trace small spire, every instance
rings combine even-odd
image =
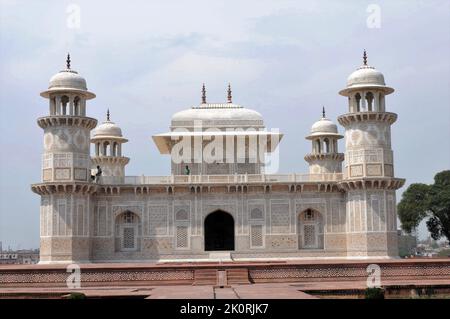
[[[206,104],[207,103],[206,100],[206,90],[205,85],[203,82],[202,89],[202,104]]]
[[[109,123],[110,119],[110,112],[108,107],[107,111],[107,115],[106,113],[107,116],[107,120]]]
[[[364,66],[367,66],[367,55],[366,50],[364,50],[363,57],[363,62]]]
[[[325,118],[326,116],[325,112],[325,108],[323,105],[322,113],[322,117]]]
[[[70,69],[70,65],[71,61],[70,57],[70,53],[67,54],[66,65],[67,69]]]
[[[227,97],[227,101],[228,103],[232,103],[232,95],[231,86],[229,82],[228,86]]]

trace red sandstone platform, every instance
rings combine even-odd
[[[314,298],[308,292],[324,290],[363,289],[367,286],[367,266],[373,263],[381,267],[381,286],[411,287],[416,286],[450,287],[450,258],[444,259],[381,259],[359,260],[307,260],[285,261],[249,262],[191,262],[169,263],[142,263],[80,264],[81,274],[81,288],[76,290],[84,293],[89,297],[102,297],[177,298]],[[0,296],[11,296],[57,298],[72,291],[67,286],[66,281],[70,273],[66,271],[68,265],[0,265]]]

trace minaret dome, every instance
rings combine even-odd
[[[305,160],[310,164],[310,174],[331,173],[336,173],[341,172],[341,163],[343,160],[343,154],[338,152],[338,140],[344,137],[339,134],[337,126],[331,120],[326,117],[324,107],[323,110],[321,119],[312,125],[310,133],[305,139],[311,140],[312,146],[312,151],[305,156]]]
[[[353,72],[350,75],[347,80],[346,88],[338,92],[340,95],[348,97],[349,113],[370,112],[385,112],[385,96],[394,92],[393,88],[386,86],[384,75],[374,67],[368,65],[366,51],[364,51],[363,60],[363,65]]]
[[[51,77],[49,83],[48,89],[40,93],[42,97],[49,98],[51,94],[62,92],[68,92],[81,94],[87,100],[95,98],[95,94],[87,90],[87,84],[85,78],[80,75],[77,71],[71,69],[70,64],[70,55],[68,55],[66,63],[66,68],[60,71]]]

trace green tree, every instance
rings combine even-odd
[[[77,292],[73,292],[69,294],[67,298],[70,299],[86,299],[86,295],[83,293]]]
[[[385,293],[383,289],[382,288],[378,288],[374,287],[376,288],[366,288],[365,293],[365,299],[385,299],[384,293]]]
[[[399,218],[402,224],[402,229],[409,233],[418,226],[424,218],[428,217],[427,226],[432,238],[436,240],[442,237],[446,237],[450,241],[450,170],[446,170],[435,175],[434,184],[428,185],[419,183],[411,184],[403,194],[402,199],[398,205],[398,212]]]

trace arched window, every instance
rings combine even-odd
[[[107,141],[106,140],[103,144],[103,151],[102,155],[104,156],[108,156],[108,150],[109,142]]]
[[[361,99],[361,95],[358,93],[357,92],[355,96],[356,108],[356,112],[360,112]]]
[[[189,220],[189,214],[186,210],[182,209],[178,211],[175,216],[175,220],[178,221],[185,221]]]
[[[319,139],[317,139],[316,142],[316,151],[317,153],[321,153],[321,143]]]
[[[385,102],[384,95],[381,93],[379,93],[378,103],[378,105],[379,103],[378,108],[380,112],[384,112],[385,110]]]
[[[115,245],[116,251],[121,251],[125,252],[130,251],[136,251],[140,250],[141,225],[139,216],[134,213],[130,211],[125,211],[116,217],[115,226]]]
[[[74,99],[74,115],[79,116],[81,115],[80,104],[80,99],[77,95]]]
[[[319,212],[312,209],[307,209],[299,214],[298,217],[297,229],[298,237],[298,245],[299,249],[323,249],[324,245],[323,220],[322,216]]]
[[[251,210],[250,215],[250,219],[254,220],[263,219],[263,213],[260,208],[255,208]]]
[[[64,95],[64,96],[61,97],[61,103],[62,111],[62,115],[67,115],[67,105],[69,102],[69,97]]]
[[[374,96],[372,92],[368,92],[365,97],[367,102],[368,110],[369,112],[373,111],[373,108]]]
[[[325,138],[324,141],[324,152],[326,153],[330,153],[330,142],[328,138]]]
[[[119,143],[115,142],[113,144],[113,156],[117,156],[119,155],[118,152],[118,144]]]
[[[56,99],[55,97],[51,97],[50,102],[50,115],[56,115]]]
[[[175,214],[174,230],[175,232],[175,249],[189,249],[190,245],[190,235],[189,214],[189,210],[183,209],[179,209]]]

